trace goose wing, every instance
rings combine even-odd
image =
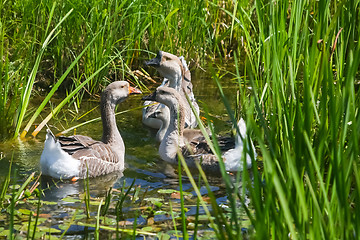
[[[206,140],[204,136],[200,135],[200,136],[192,138],[191,140],[184,149],[184,153],[192,155],[195,154],[214,154],[211,150],[210,146],[208,145]],[[225,152],[235,147],[235,142],[234,138],[225,136],[223,136],[217,138],[218,145],[220,149],[221,152]]]
[[[75,135],[73,136],[61,136],[58,138],[58,142],[59,142],[62,149],[70,155],[72,155],[77,152],[83,149],[87,149],[89,145],[94,144],[92,143],[98,142],[87,136],[79,135]]]
[[[110,172],[114,171],[114,168],[121,160],[120,156],[116,154],[114,150],[111,146],[107,145],[100,141],[96,141],[89,137],[80,135],[68,136],[70,137],[61,136],[58,140],[60,144],[62,149],[74,158],[80,160],[80,177],[82,178],[86,177],[86,173],[88,169],[89,176],[98,176],[110,173]],[[119,166],[120,171],[121,166]]]
[[[81,160],[80,171],[80,176],[85,178],[86,174],[87,169],[88,173],[91,177],[103,175],[118,170],[120,170],[124,167],[118,164],[118,163],[122,161],[120,155],[117,155],[112,147],[103,143],[99,141],[95,141],[84,148],[75,152],[72,156],[77,159]]]
[[[207,172],[219,173],[220,166],[218,159],[215,154],[211,150],[211,149],[203,136],[192,139],[192,141],[187,143],[181,150],[182,154],[185,158],[186,162],[189,167],[195,167],[196,162],[200,163],[203,170]],[[221,152],[225,152],[235,147],[235,143],[234,138],[230,137],[218,137],[218,144]]]

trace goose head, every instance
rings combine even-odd
[[[169,121],[169,117],[170,115],[168,107],[164,105],[159,105],[158,109],[157,109],[148,117],[158,118],[164,122],[168,122]]]
[[[185,128],[185,105],[181,96],[174,88],[166,87],[158,87],[153,93],[149,95],[142,98],[142,100],[147,100],[156,101],[165,105],[168,107],[170,114],[170,125],[175,125],[172,127],[177,128],[179,125],[179,129],[181,137],[182,137],[184,126]]]
[[[101,105],[100,107],[101,111],[101,115],[103,127],[103,134],[102,141],[105,143],[112,143],[121,142],[121,148],[124,148],[120,134],[117,128],[115,116],[115,106],[125,100],[129,95],[134,94],[138,94],[142,92],[137,89],[130,86],[128,82],[124,81],[115,81],[107,86],[103,92],[101,96]]]
[[[172,108],[178,108],[178,106],[182,100],[180,95],[175,89],[168,87],[158,87],[152,94],[143,97],[142,100],[147,100],[156,101],[160,103],[162,103],[171,109]]]
[[[139,94],[142,92],[141,91],[135,88],[130,86],[128,82],[124,81],[115,81],[117,82],[113,82],[106,87],[102,94],[101,99],[102,102],[106,102],[112,104],[112,105],[116,105],[123,101],[131,94]]]
[[[181,82],[184,74],[184,69],[183,64],[179,58],[177,56],[167,52],[159,51],[156,57],[145,62],[146,65],[154,67],[164,78],[169,79],[170,83],[169,86],[178,90],[179,90],[181,86]]]
[[[162,123],[156,135],[156,138],[157,142],[161,142],[164,137],[169,126],[170,120],[170,111],[168,107],[163,104],[160,104],[159,106],[149,117],[160,119]]]

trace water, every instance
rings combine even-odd
[[[110,187],[116,190],[113,195],[114,199],[111,203],[110,212],[115,210],[116,199],[122,196],[118,193],[124,185],[126,190],[134,180],[135,190],[125,199],[123,209],[123,223],[130,223],[126,227],[131,229],[135,218],[139,228],[150,226],[149,232],[157,232],[170,233],[174,230],[169,203],[170,201],[177,216],[179,212],[179,198],[175,190],[179,190],[177,173],[173,167],[159,158],[157,144],[154,139],[156,131],[141,124],[141,108],[117,116],[117,124],[126,145],[126,152],[125,156],[126,168],[122,173],[113,174],[89,180],[90,191],[93,203],[91,207],[91,215],[96,216],[99,200],[103,199]],[[80,212],[75,218],[82,222],[95,223],[85,219],[83,202],[84,190],[84,182],[80,181],[73,183],[54,180],[50,178],[42,177],[40,181],[40,186],[44,191],[41,213],[45,219],[42,225],[62,230],[66,224],[71,225],[67,232],[66,239],[81,238],[92,238],[94,229],[70,222],[76,211]],[[0,180],[2,183],[8,173],[9,162],[13,155],[13,168],[17,170],[17,182],[21,185],[31,172],[40,173],[39,162],[45,137],[45,132],[43,129],[37,138],[29,138],[25,141],[16,140],[0,144],[0,152],[6,157],[0,161]],[[194,93],[202,110],[205,103],[213,118],[216,131],[220,132],[231,129],[225,108],[221,102],[218,90],[211,77],[201,70],[192,72],[192,79],[194,87]],[[72,121],[74,109],[70,107],[69,110],[65,110],[50,122],[50,126],[56,134],[56,127],[60,129],[73,126],[83,121],[99,117],[99,109],[94,110],[78,121]],[[196,200],[195,193],[188,179],[183,177],[183,189],[190,195],[185,198],[188,211],[186,216],[190,217],[196,214]],[[97,122],[76,129],[76,134],[88,135],[95,139],[100,139],[102,134],[101,123]],[[213,177],[210,181],[212,190],[217,197],[218,204],[228,204],[221,178]],[[229,78],[223,78],[222,82],[226,95],[234,107],[236,96],[236,83]],[[118,111],[135,108],[142,105],[141,96],[131,96],[118,107]],[[99,105],[94,101],[82,101],[79,116]],[[205,220],[200,228],[206,236],[206,231],[212,232]],[[20,208],[36,210],[35,205],[21,203]],[[0,220],[0,227],[7,227],[6,220]],[[109,238],[114,237],[111,232],[101,231]],[[207,195],[206,188],[201,188],[202,195]],[[18,221],[19,226],[26,219]],[[204,214],[202,207],[199,215]],[[114,211],[109,215],[114,217]]]

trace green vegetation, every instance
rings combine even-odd
[[[241,175],[251,200],[251,207],[244,206],[253,225],[253,234],[260,239],[282,239],[286,238],[299,239],[355,239],[359,237],[360,222],[356,213],[359,211],[360,191],[358,166],[359,162],[359,99],[357,75],[359,70],[359,39],[360,35],[359,22],[359,1],[297,1],[267,2],[255,1],[253,12],[246,14],[240,6],[234,10],[235,29],[243,27],[244,47],[238,50],[236,55],[245,61],[244,65],[236,64],[236,74],[240,95],[241,111],[256,140],[261,155],[263,167],[260,172],[255,164],[252,168],[253,179],[245,172]],[[245,195],[236,194],[236,185],[228,189],[228,197],[241,202]],[[238,225],[233,224],[233,232],[228,233],[231,239],[241,238]],[[221,94],[221,74],[213,73],[213,79],[217,82]],[[235,123],[234,115],[227,103],[226,98],[222,95],[225,106],[229,111],[229,115]],[[224,181],[229,184],[228,175],[223,173]],[[248,96],[245,89],[251,85],[251,92]],[[236,206],[231,204],[233,214],[236,213]],[[255,26],[250,29],[243,26]],[[257,17],[246,18],[253,15]]]
[[[130,70],[138,68],[149,53],[160,49],[184,56],[193,63],[202,65],[205,61],[212,61],[210,69],[230,118],[234,124],[240,115],[245,119],[260,157],[253,160],[252,169],[230,177],[226,172],[222,173],[229,203],[226,209],[219,206],[209,187],[207,176],[200,170],[201,181],[193,178],[186,166],[182,166],[199,198],[195,203],[197,211],[194,233],[198,232],[199,208],[204,210],[217,239],[240,239],[247,237],[262,239],[357,239],[360,235],[359,205],[360,201],[359,152],[359,96],[360,32],[359,1],[294,1],[199,1],[189,4],[178,1],[73,1],[50,3],[44,1],[12,0],[13,4],[1,3],[0,38],[0,95],[0,135],[2,139],[18,135],[23,122],[29,119],[26,101],[39,92],[35,85],[49,93],[48,101],[57,88],[69,96],[60,108],[70,101],[79,105],[85,90],[91,94],[98,93],[107,82],[129,77],[139,85],[145,87],[145,83],[138,80]],[[110,193],[96,205],[96,220],[82,225],[95,228],[95,238],[103,228],[118,235],[123,201],[132,190],[123,188],[116,203],[112,203]],[[15,207],[25,187],[10,191],[10,174],[3,186],[0,205],[8,211],[10,233],[14,226]],[[222,78],[227,74],[232,74],[239,95],[237,109],[232,108],[222,90]],[[182,230],[189,229],[185,203],[181,197],[179,212],[173,212],[172,205],[165,210],[174,218],[173,228]],[[102,211],[106,214],[113,211],[112,219],[116,219],[116,224],[103,227],[99,225]],[[205,184],[208,188],[210,207],[200,194],[199,187]],[[245,226],[239,211],[243,208],[252,223]],[[234,69],[225,73],[220,70],[225,61],[234,65]],[[88,217],[92,207],[89,194],[85,200]],[[163,210],[158,200],[153,206],[157,210]],[[135,223],[129,230],[130,235],[137,231]],[[180,196],[184,195],[182,186],[180,182]],[[50,92],[49,86],[57,86],[54,91]],[[33,220],[30,213],[28,228]],[[211,111],[206,118],[211,121]],[[214,141],[213,148],[218,151]],[[55,85],[61,78],[61,84]],[[28,186],[29,180],[22,186]]]
[[[84,92],[97,93],[108,83],[108,79],[117,80],[132,76],[137,79],[131,72],[132,68],[142,64],[143,58],[148,56],[147,51],[153,52],[160,49],[193,58],[197,61],[207,55],[227,46],[219,44],[227,35],[222,36],[223,28],[220,22],[222,11],[217,5],[204,1],[197,2],[195,7],[177,1],[173,2],[141,1],[82,1],[76,0],[64,2],[34,1],[13,0],[11,5],[9,2],[0,3],[0,9],[2,18],[0,24],[0,50],[2,57],[0,68],[1,74],[0,78],[1,94],[0,111],[5,113],[0,118],[3,123],[0,128],[2,139],[18,136],[24,119],[26,115],[30,94],[34,94],[34,84],[42,90],[48,91],[52,88],[49,99],[59,87],[64,92],[68,93],[72,92],[74,96],[68,97],[79,105]],[[23,137],[36,119],[32,119],[25,130]],[[35,115],[36,118],[45,106],[41,105]]]

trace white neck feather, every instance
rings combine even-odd
[[[164,106],[165,107],[161,109],[161,114],[160,112],[159,119],[160,119],[162,123],[160,128],[157,133],[156,138],[157,141],[160,142],[162,141],[164,137],[169,126],[170,120],[170,113],[168,107]]]
[[[184,109],[181,103],[175,98],[171,106],[168,106],[170,111],[170,118],[169,125],[161,143],[159,149],[159,153],[161,158],[166,161],[172,163],[176,163],[177,159],[177,153],[178,149],[184,146],[183,132],[184,126],[184,112],[183,114]]]
[[[173,88],[177,91],[180,92],[181,88],[182,80],[182,76],[181,71],[180,73],[176,73],[174,77],[173,78],[169,78],[169,87]]]

